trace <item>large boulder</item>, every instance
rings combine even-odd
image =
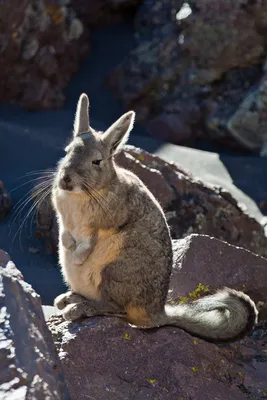
[[[43,108],[57,108],[63,106],[64,98],[63,90],[78,67],[80,59],[87,54],[89,43],[87,30],[75,15],[67,0],[23,0],[9,0],[0,4],[0,47],[1,63],[0,78],[1,82],[0,95],[0,101],[11,101],[16,102],[28,109]]]
[[[267,333],[266,326],[262,322],[249,337],[234,343],[217,346],[196,338],[176,328],[168,327],[147,331],[132,328],[127,324],[114,318],[91,318],[71,323],[64,321],[59,315],[48,319],[48,325],[52,333],[63,367],[69,390],[72,398],[87,399],[88,395],[99,400],[112,399],[134,400],[152,399],[217,400],[231,399],[235,400],[262,399],[266,397],[267,360],[266,355]],[[237,288],[242,288],[263,303],[267,300],[267,260],[244,250],[205,236],[192,235],[184,239],[174,241],[175,260],[170,290],[170,302],[179,301],[183,302],[195,299],[224,284]]]
[[[259,151],[266,139],[262,137],[264,126],[262,106],[255,106],[250,111],[251,97],[263,97],[256,94],[254,86],[264,74],[261,67],[266,57],[267,2],[259,0],[253,2],[214,0],[191,0],[186,3],[179,0],[169,1],[146,0],[138,10],[135,20],[137,43],[136,47],[113,72],[107,81],[108,86],[127,109],[134,108],[140,121],[145,123],[150,133],[176,143],[190,143],[200,135],[232,145]],[[243,101],[250,96],[242,110]],[[242,130],[250,124],[242,136]],[[244,111],[240,112],[236,115],[237,110]]]
[[[159,201],[164,210],[171,229],[172,238],[181,238],[193,233],[199,233],[209,235],[241,247],[247,248],[260,255],[267,256],[267,242],[262,225],[247,214],[243,207],[223,188],[211,186],[192,177],[188,172],[174,164],[169,163],[140,149],[130,146],[126,146],[124,151],[116,158],[119,164],[137,174]],[[43,202],[39,203],[37,214],[37,236],[45,240],[50,251],[56,251],[58,234],[57,226],[49,197]]]
[[[63,371],[54,346],[51,334],[47,328],[41,306],[40,298],[28,283],[25,282],[20,272],[10,260],[8,255],[4,252],[0,250],[0,308],[1,312],[0,327],[1,348],[0,351],[0,398],[4,400],[18,399],[19,400],[40,400],[49,399],[68,400],[70,399],[63,375]]]

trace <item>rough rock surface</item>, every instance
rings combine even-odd
[[[216,1],[212,0],[194,0],[189,2],[192,13],[185,19],[177,20],[178,24],[182,24],[183,46],[188,51],[195,62],[194,77],[194,81],[200,83],[209,83],[219,79],[223,74],[231,69],[238,67],[246,67],[263,61],[266,41],[264,34],[267,27],[267,12],[266,8],[267,2],[264,0],[249,1],[239,0],[231,0],[226,2],[223,0]]]
[[[237,246],[245,247],[258,254],[267,256],[267,240],[265,236],[263,227],[253,218],[248,215],[231,195],[223,189],[218,187],[213,187],[195,179],[180,167],[166,162],[159,158],[144,151],[128,145],[118,157],[118,163],[124,167],[131,170],[139,176],[159,201],[165,212],[173,238],[182,238],[191,233],[200,233],[209,235],[228,242]],[[50,251],[55,251],[57,244],[57,226],[54,218],[49,199],[38,206],[37,220],[38,230],[37,235],[45,240]]]
[[[138,5],[142,3],[142,0],[89,0],[91,1],[83,0],[71,0],[72,6],[81,20],[82,20],[84,24],[92,26],[96,26],[105,24],[116,23],[123,21],[127,15],[132,15]]]
[[[249,144],[242,136],[242,127],[237,135],[230,122],[233,118],[237,119],[236,112],[243,104],[244,98],[248,96],[262,76],[262,65],[266,56],[267,4],[266,0],[246,1],[203,0],[184,2],[178,0],[168,1],[146,0],[138,10],[135,21],[137,46],[124,60],[109,77],[107,84],[124,105],[126,109],[134,108],[140,121],[148,123],[148,131],[153,135],[162,137],[176,143],[187,143],[201,135],[215,139],[232,146],[240,146],[259,151],[264,140],[260,137],[255,119],[262,119],[263,112],[261,107],[250,115],[250,110],[243,111],[244,125],[250,124]],[[172,127],[175,119],[176,129]]]
[[[262,79],[257,88],[246,96],[228,122],[228,128],[232,135],[247,148],[254,150],[262,149],[267,142],[267,73]]]
[[[41,305],[40,297],[34,291],[31,286],[24,281],[22,276],[13,263],[9,260],[9,256],[4,252],[0,250],[0,308],[1,312],[0,327],[1,348],[0,351],[0,398],[4,400],[18,399],[37,400],[51,399],[66,400],[70,399],[64,379],[61,365],[54,347],[52,337],[45,323]]]
[[[1,82],[0,95],[0,101],[14,101],[28,109],[43,108],[57,108],[63,106],[64,98],[62,90],[67,84],[79,65],[79,61],[88,51],[88,32],[81,22],[75,15],[67,0],[40,0],[9,0],[0,3],[0,51],[1,65],[0,78]]]
[[[11,200],[10,196],[4,186],[4,185],[2,181],[0,181],[0,221],[6,216],[10,209],[11,205]]]
[[[193,234],[179,240],[173,240],[174,262],[173,270],[170,287],[169,299],[176,301],[187,301],[205,293],[212,292],[218,288],[226,286],[246,292],[256,303],[265,301],[266,305],[261,308],[262,315],[267,319],[267,293],[266,289],[267,285],[267,259],[257,255],[245,249],[239,248],[206,235],[201,235]]]
[[[266,393],[267,359],[266,355],[267,335],[266,325],[262,324],[248,337],[235,343],[216,346],[196,338],[176,328],[169,327],[148,331],[134,329],[124,322],[109,318],[91,318],[71,323],[62,320],[60,316],[50,317],[48,325],[52,333],[62,363],[70,393],[73,398],[86,399],[90,396],[100,400],[108,399],[139,400],[147,399],[220,400],[265,399]],[[207,284],[212,283],[216,286],[226,283],[237,288],[245,281],[247,292],[255,293],[261,301],[267,300],[266,291],[262,290],[262,280],[267,285],[267,260],[214,239],[194,235],[174,243],[175,263],[171,286],[171,298],[177,298],[182,302],[199,297],[210,288]],[[236,271],[237,279],[233,275],[233,267]],[[197,258],[200,265],[195,269]]]

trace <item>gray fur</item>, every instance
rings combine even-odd
[[[135,323],[140,327],[149,328],[172,324],[209,340],[232,340],[247,332],[257,322],[257,311],[255,305],[249,297],[240,292],[223,289],[216,294],[186,305],[166,306],[166,300],[173,260],[170,232],[162,209],[155,198],[135,174],[116,165],[112,156],[126,142],[134,120],[134,112],[129,112],[124,115],[104,133],[97,132],[89,126],[88,99],[86,95],[82,95],[77,108],[74,139],[66,149],[67,154],[59,163],[53,187],[53,202],[58,218],[60,234],[59,247],[59,255],[63,274],[72,291],[58,297],[54,304],[63,309],[65,318],[73,320],[83,316],[110,315],[125,317],[130,307],[144,310],[148,317],[145,322]],[[101,274],[98,286],[93,286],[99,265],[96,256],[99,248],[106,249],[107,244],[110,253],[118,254],[113,261],[101,266]],[[60,188],[62,177],[67,176],[71,178],[66,191]],[[107,232],[111,229],[115,231],[106,239],[101,236],[101,232]],[[119,244],[123,243],[122,249],[112,248],[112,243],[119,248]],[[102,160],[99,165],[93,164],[98,160]],[[86,228],[91,233],[85,234]]]

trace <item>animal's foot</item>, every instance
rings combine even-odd
[[[60,310],[64,309],[67,305],[74,303],[78,303],[84,301],[85,299],[81,296],[71,291],[69,291],[67,292],[62,294],[56,297],[54,301],[54,306],[58,308]]]
[[[124,317],[127,313],[123,311],[117,311],[119,310],[114,311],[110,309],[104,307],[103,309],[98,306],[95,306],[92,302],[88,301],[84,301],[84,302],[74,304],[70,304],[66,306],[63,312],[63,317],[67,320],[73,321],[82,317],[105,316],[120,317]]]
[[[66,306],[63,312],[63,316],[65,320],[75,321],[76,320],[82,317],[87,317],[92,316],[95,314],[90,315],[88,307],[84,308],[86,307],[81,303],[76,303],[74,304],[70,304]]]

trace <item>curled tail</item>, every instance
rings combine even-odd
[[[250,332],[257,322],[258,312],[254,302],[245,293],[225,288],[213,295],[207,296],[191,303],[175,306],[165,305],[165,325],[170,325],[179,327],[192,334],[207,340],[214,341],[233,341],[241,338]]]

